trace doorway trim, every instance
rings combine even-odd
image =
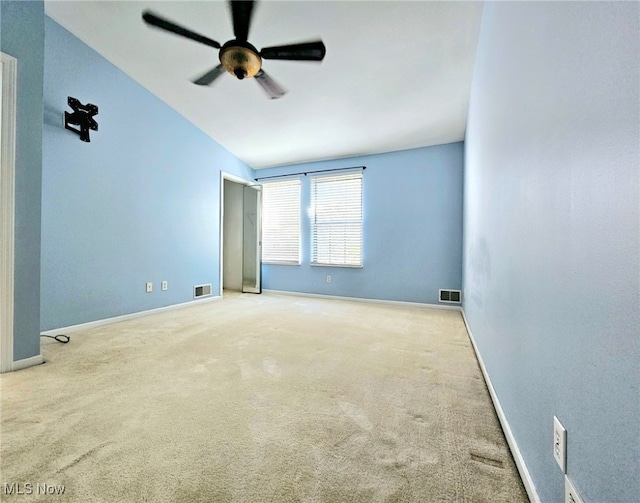
[[[247,186],[256,185],[254,182],[220,170],[220,209],[219,232],[219,262],[220,266],[219,273],[219,294],[222,299],[223,295],[224,266],[223,262],[224,250],[224,182],[226,180]]]
[[[14,243],[15,221],[15,160],[16,114],[17,65],[17,59],[0,51],[1,92],[0,113],[1,126],[0,143],[0,209],[1,227],[3,231],[0,236],[0,373],[13,371],[14,321]]]

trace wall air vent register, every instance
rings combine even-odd
[[[194,286],[194,298],[198,298],[202,297],[211,296],[211,284],[203,284],[205,285],[200,285]]]
[[[447,290],[439,289],[439,301],[449,303],[461,303],[461,290]]]

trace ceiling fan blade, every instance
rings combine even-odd
[[[203,44],[216,48],[221,48],[220,44],[216,41],[192,31],[154,14],[149,11],[145,11],[142,16],[143,20],[150,25],[190,39]]]
[[[226,71],[221,63],[197,79],[192,81],[195,85],[208,85],[212,83]]]
[[[261,69],[254,77],[263,89],[271,99],[276,99],[281,97],[287,92],[276,82],[266,73]]]
[[[318,61],[322,61],[326,53],[326,49],[322,41],[318,41],[296,44],[263,48],[260,52],[260,56],[264,59],[301,60]]]
[[[233,24],[235,39],[243,41],[247,41],[251,20],[252,12],[254,4],[254,1],[250,0],[232,0],[230,3],[231,5]]]

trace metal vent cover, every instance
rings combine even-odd
[[[211,296],[211,289],[212,285],[210,284],[205,284],[201,285],[198,285],[194,286],[194,298],[198,298],[202,297]]]
[[[439,289],[439,302],[456,303],[461,303],[461,290],[455,290]]]

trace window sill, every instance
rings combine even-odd
[[[310,263],[312,264],[309,264],[313,267],[324,267],[341,268],[362,269],[364,265],[354,265],[334,264]]]

